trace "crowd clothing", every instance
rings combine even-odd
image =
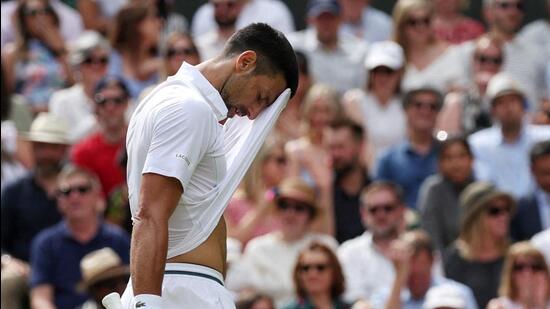
[[[10,120],[5,120],[1,122],[1,149],[2,153],[1,170],[1,181],[0,183],[2,191],[5,186],[21,178],[26,174],[26,170],[22,164],[15,157],[17,149],[17,137],[18,133],[14,122]]]
[[[454,44],[458,44],[475,39],[484,33],[485,31],[484,27],[482,23],[472,18],[468,17],[462,17],[460,21],[453,25],[453,27],[441,27],[441,25],[437,25],[433,26],[436,37],[441,40]]]
[[[550,265],[550,228],[548,228],[534,235],[531,239],[531,243],[540,250],[541,253],[543,254],[548,265]]]
[[[297,299],[284,307],[284,309],[316,309],[315,305],[311,300],[307,299]],[[347,309],[351,308],[351,305],[339,299],[337,299],[332,301],[332,309]]]
[[[156,72],[150,75],[147,79],[143,80],[139,80],[129,76],[125,75],[123,69],[123,62],[122,55],[116,51],[112,49],[109,59],[108,75],[113,75],[121,77],[124,81],[128,89],[129,94],[132,99],[138,99],[142,91],[149,87],[157,84],[159,80],[159,74],[160,73]]]
[[[347,21],[342,22],[340,29],[341,33],[349,34],[353,35],[370,43],[387,40],[390,39],[392,32],[392,19],[388,14],[371,6],[368,6],[363,9],[361,16],[361,20],[357,23],[345,22]]]
[[[550,22],[546,19],[547,20],[541,19],[532,22],[524,26],[521,30],[519,34],[522,40],[526,41],[530,44],[538,46],[541,50],[546,51],[547,56],[550,51]]]
[[[223,48],[227,40],[220,35],[217,30],[214,30],[195,38],[195,42],[202,60],[207,60],[218,56],[220,52]]]
[[[32,239],[41,231],[57,223],[61,220],[61,216],[57,208],[57,204],[55,198],[48,195],[43,188],[38,185],[34,177],[34,173],[30,172],[26,176],[15,182],[9,185],[2,191],[1,198],[1,244],[2,250],[23,261],[28,261],[30,256],[31,244]]]
[[[511,222],[511,234],[513,239],[517,241],[528,240],[537,233],[543,230],[550,228],[550,195],[548,192],[544,192],[541,188],[537,188],[533,193],[519,199],[517,211]]]
[[[370,182],[369,176],[365,174],[361,182],[362,186],[360,190],[355,194],[349,194],[339,185],[345,175],[340,175],[336,174],[333,186],[333,197],[335,228],[336,228],[335,235],[336,240],[341,244],[341,243],[359,236],[364,232],[364,228],[360,212],[360,194],[363,188],[367,187]]]

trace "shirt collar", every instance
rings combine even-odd
[[[196,67],[184,62],[176,74],[179,78],[183,78],[191,82],[193,85],[201,94],[204,97],[214,113],[218,121],[220,121],[227,118],[228,110],[220,94],[206,78],[202,74]]]

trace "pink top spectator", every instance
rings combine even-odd
[[[485,32],[484,27],[482,23],[474,19],[468,17],[464,17],[452,27],[450,27],[441,24],[436,21],[435,20],[433,26],[436,37],[441,40],[446,41],[453,44],[459,44],[463,42],[471,40],[476,38]]]

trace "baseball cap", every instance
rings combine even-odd
[[[505,95],[512,94],[516,94],[524,98],[525,97],[524,92],[522,88],[516,80],[515,80],[509,75],[505,73],[501,72],[492,77],[488,83],[486,95],[490,102],[493,103],[495,99]]]
[[[466,309],[466,303],[463,294],[460,289],[456,285],[450,284],[444,284],[436,286],[429,289],[426,295],[425,301],[422,309],[450,308],[459,309]]]
[[[30,131],[22,134],[24,139],[34,142],[69,145],[70,143],[68,136],[68,128],[63,120],[56,116],[50,113],[42,112],[35,119],[31,124]]]
[[[69,44],[69,59],[70,63],[74,65],[78,65],[82,63],[89,55],[94,49],[98,48],[102,48],[108,51],[110,50],[110,46],[107,40],[98,32],[89,30],[84,32],[73,42]]]
[[[380,66],[385,66],[395,70],[402,68],[404,61],[404,53],[402,47],[398,43],[391,41],[384,41],[380,42],[377,42],[372,45],[368,53],[364,64],[367,69],[370,70]]]
[[[308,17],[316,17],[322,13],[327,12],[331,13],[335,15],[340,15],[341,9],[339,4],[337,0],[309,0],[307,8],[307,13]]]

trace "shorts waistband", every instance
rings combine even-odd
[[[167,275],[183,275],[201,277],[212,280],[224,286],[224,280],[222,274],[216,270],[212,268],[200,265],[195,264],[183,263],[166,263],[164,274]]]

